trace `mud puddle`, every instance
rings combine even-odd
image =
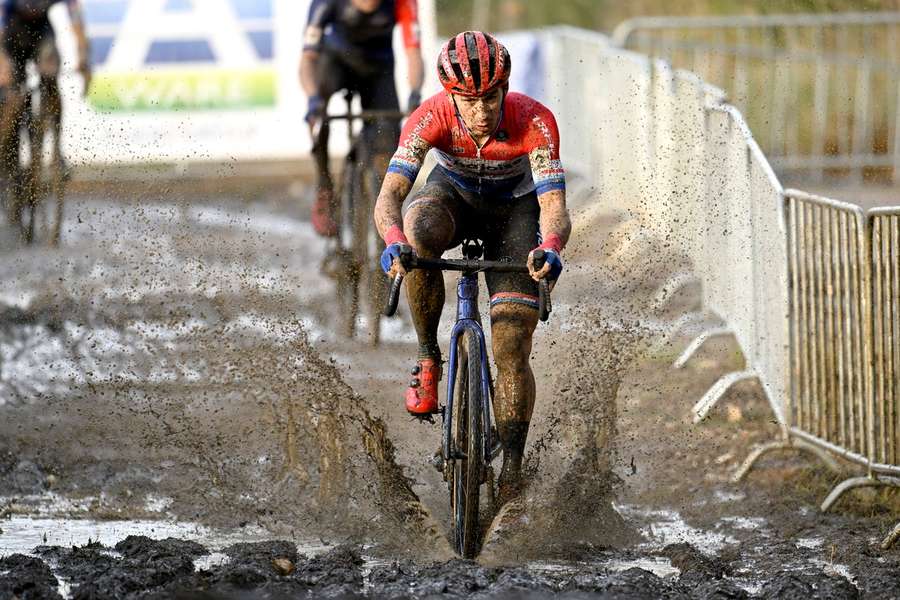
[[[700,434],[685,423],[691,403],[724,361],[708,361],[704,372],[670,373],[667,365],[643,357],[674,316],[652,311],[653,293],[673,266],[663,249],[613,237],[602,259],[583,239],[572,246],[566,278],[555,293],[556,313],[538,332],[534,356],[539,399],[529,440],[528,485],[519,503],[492,526],[480,563],[449,560],[446,486],[427,462],[438,441],[438,428],[409,421],[399,397],[416,351],[405,319],[385,323],[386,342],[378,350],[336,338],[331,286],[316,275],[322,249],[307,223],[279,207],[215,202],[186,206],[164,200],[139,206],[89,201],[73,204],[64,251],[20,250],[0,263],[4,286],[0,296],[0,482],[19,541],[0,565],[1,581],[62,579],[73,597],[390,597],[716,597],[890,597],[895,590],[887,575],[897,562],[873,552],[876,526],[835,515],[822,532],[816,513],[797,519],[798,504],[785,501],[765,510],[769,495],[723,487],[727,465],[695,459],[727,452],[699,446],[734,432]],[[619,226],[613,220],[580,225],[581,235],[603,236]],[[748,443],[760,438],[765,428],[750,422]],[[135,543],[129,535],[176,540]],[[47,508],[47,494],[63,503]],[[101,547],[84,548],[99,537]]]
[[[155,540],[138,532],[110,542],[99,528],[100,537],[78,545],[55,546],[50,540],[31,549],[28,554],[13,554],[0,558],[0,590],[26,597],[105,598],[298,598],[321,597],[346,598],[549,598],[799,598],[857,598],[857,588],[838,574],[807,568],[748,578],[735,575],[720,557],[708,557],[689,544],[668,545],[653,553],[596,550],[593,559],[561,563],[531,562],[513,566],[488,566],[460,560],[429,564],[410,560],[394,561],[368,559],[360,546],[304,545],[291,540],[255,540],[253,531],[235,543],[236,536],[207,532],[163,538],[165,530],[155,530]],[[148,524],[119,524],[119,534]]]

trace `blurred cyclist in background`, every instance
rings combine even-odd
[[[318,181],[311,221],[320,236],[331,237],[337,234],[332,180],[328,167],[328,126],[322,119],[330,96],[342,88],[359,93],[363,110],[400,111],[394,79],[393,29],[400,25],[407,56],[408,78],[411,91],[406,110],[412,111],[420,104],[423,72],[417,16],[417,0],[312,0],[305,35],[300,67],[300,81],[308,99],[307,121],[313,138],[313,154],[316,162]],[[383,174],[399,137],[399,122],[387,120],[366,125],[362,136],[374,154],[376,168]]]
[[[0,0],[0,85],[7,90],[0,111],[0,148],[7,148],[7,141],[17,121],[16,116],[22,108],[25,96],[26,64],[33,60],[41,78],[41,89],[47,93],[46,102],[50,103],[53,111],[61,114],[62,108],[57,79],[60,68],[60,57],[56,46],[54,30],[48,17],[49,10],[54,4],[63,3],[67,6],[76,38],[78,54],[78,70],[84,78],[84,94],[88,90],[91,78],[89,58],[89,46],[79,0]]]

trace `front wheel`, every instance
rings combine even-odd
[[[349,156],[345,164],[338,196],[337,222],[340,230],[338,234],[341,241],[335,251],[337,266],[337,305],[339,312],[339,329],[344,337],[350,339],[355,338],[357,317],[359,313],[359,293],[361,274],[356,229],[356,205],[359,197],[358,180],[359,167],[353,156]]]
[[[465,458],[454,458],[451,486],[451,508],[455,549],[463,558],[474,558],[477,554],[480,537],[480,489],[485,473],[483,417],[483,393],[481,363],[481,343],[475,332],[468,331],[459,339],[456,399],[454,403],[452,453],[465,452]]]

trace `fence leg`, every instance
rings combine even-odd
[[[781,440],[765,443],[754,448],[732,477],[731,482],[736,483],[742,481],[753,467],[757,460],[767,453],[772,451],[793,449],[810,452],[822,461],[831,472],[839,474],[841,470],[839,465],[835,459],[826,452],[815,446],[800,440],[789,438]]]
[[[662,311],[671,297],[684,287],[698,283],[699,279],[691,272],[678,272],[667,280],[659,289],[654,298],[653,304],[656,311]]]
[[[733,332],[727,328],[714,328],[703,332],[693,339],[683,352],[673,364],[674,368],[678,369],[683,368],[686,364],[705,342],[715,337],[721,337],[733,335]]]
[[[717,402],[728,390],[733,385],[741,381],[757,378],[757,374],[752,370],[742,371],[729,373],[720,378],[704,395],[693,407],[694,417],[693,422],[696,424],[702,421]]]
[[[706,315],[700,312],[690,312],[684,314],[678,318],[670,325],[666,331],[653,346],[654,352],[661,352],[674,343],[674,338],[684,329],[690,325],[692,329],[706,320]]]
[[[893,529],[885,538],[882,542],[881,547],[883,550],[887,550],[891,548],[894,543],[900,538],[900,523],[898,523]]]
[[[821,506],[822,511],[827,513],[840,497],[850,490],[862,487],[878,487],[890,485],[900,487],[900,479],[892,477],[870,475],[868,476],[851,478],[844,481],[837,485],[829,494],[823,502]]]

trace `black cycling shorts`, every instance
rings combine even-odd
[[[480,197],[475,198],[458,189],[440,168],[435,168],[429,176],[426,184],[414,195],[407,198],[403,205],[403,214],[419,203],[437,203],[445,210],[448,220],[454,227],[453,240],[447,249],[455,247],[465,240],[482,240],[484,247],[484,259],[489,260],[506,260],[525,266],[529,252],[539,245],[539,219],[540,209],[535,192],[510,200],[495,200]],[[538,284],[526,273],[506,273],[486,272],[485,276],[490,296],[491,307],[503,303],[515,303],[538,309]]]
[[[13,83],[21,86],[26,80],[26,66],[29,60],[35,61],[42,75],[54,77],[58,74],[60,59],[56,48],[54,31],[49,20],[45,18],[32,21],[26,19],[12,17],[9,21],[4,31],[2,42],[3,48],[10,60],[12,69]]]
[[[393,62],[372,62],[364,67],[351,63],[335,50],[324,48],[319,57],[317,71],[317,78],[320,96],[327,101],[337,91],[345,89],[358,93],[363,110],[376,110],[399,111],[399,103],[395,86]],[[398,145],[400,133],[400,121],[388,119],[367,124],[362,131],[367,145],[377,154],[392,154]],[[323,128],[323,133],[327,136],[327,128]]]

